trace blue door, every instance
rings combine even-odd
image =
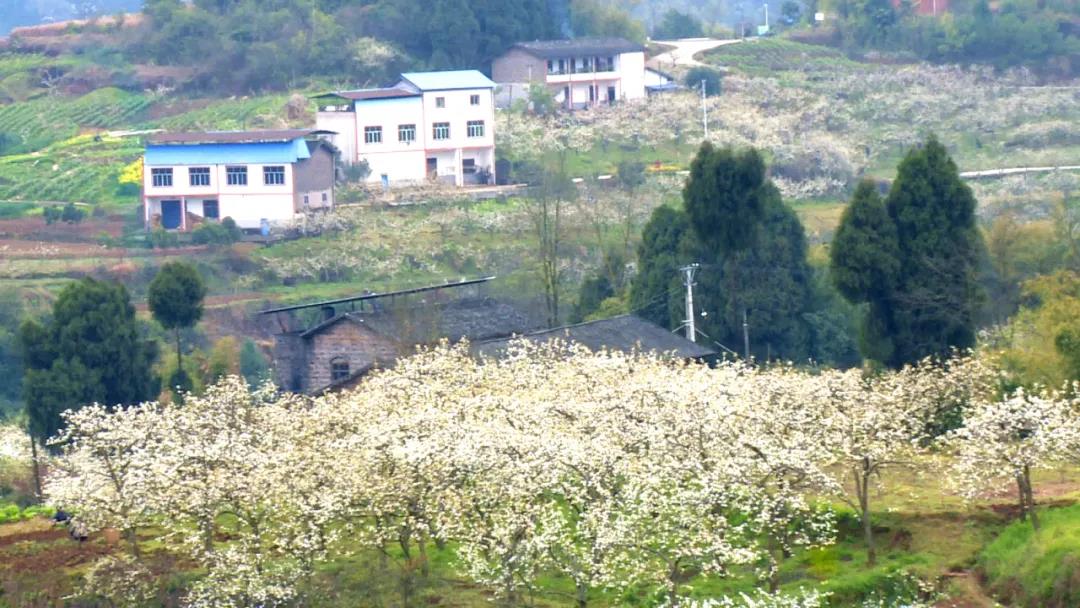
[[[178,200],[163,200],[161,203],[161,210],[162,224],[163,228],[170,230],[180,229],[181,223],[181,202]]]

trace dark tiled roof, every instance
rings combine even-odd
[[[580,38],[576,39],[550,40],[517,43],[514,47],[521,49],[537,57],[545,59],[587,55],[612,55],[635,52],[644,52],[644,46],[619,38]]]
[[[692,359],[704,358],[715,355],[715,351],[688,340],[681,336],[634,315],[625,315],[617,317],[526,334],[520,337],[541,344],[555,339],[578,343],[594,351],[605,349],[625,352],[640,351],[659,353],[673,353],[677,358]],[[512,338],[502,338],[475,345],[474,351],[483,355],[498,357],[504,352]]]
[[[286,142],[314,135],[329,134],[333,132],[308,129],[285,129],[278,130],[227,131],[213,132],[175,133],[160,133],[149,136],[148,142],[152,144],[204,144],[227,143],[255,143]]]
[[[382,335],[392,338],[404,344],[429,344],[445,338],[453,342],[465,339],[475,342],[508,336],[518,333],[525,333],[538,329],[539,325],[522,312],[509,305],[490,298],[466,298],[443,303],[397,308],[386,308],[370,312],[354,312],[342,314],[321,323],[303,333],[302,337],[307,338],[315,335],[346,319],[363,325]]]
[[[364,100],[412,97],[421,95],[418,91],[403,87],[388,87],[386,88],[367,89],[347,91],[340,91],[316,96],[316,98],[337,97],[350,100]]]

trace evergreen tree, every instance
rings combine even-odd
[[[808,316],[815,312],[814,277],[806,258],[807,244],[804,230],[796,214],[783,203],[779,192],[766,177],[764,161],[756,151],[717,150],[706,142],[695,159],[684,192],[685,212],[663,207],[656,210],[646,226],[639,252],[639,271],[631,287],[631,309],[665,327],[673,328],[683,317],[684,295],[679,267],[692,262],[702,264],[695,281],[696,326],[711,339],[741,353],[744,349],[744,318],[748,327],[751,354],[758,360],[782,358],[803,361],[812,355],[847,352],[844,345],[833,348],[820,341],[845,329],[830,318]],[[820,331],[811,331],[812,320]]]
[[[892,314],[890,299],[895,288],[900,261],[895,227],[874,183],[865,179],[857,187],[852,200],[844,212],[830,248],[830,275],[834,285],[841,294],[852,303],[867,304],[870,311],[864,318],[860,333],[860,350],[869,360],[890,361],[894,352],[891,338]]]
[[[897,177],[885,202],[896,229],[900,263],[894,298],[895,348],[891,362],[895,367],[930,355],[945,354],[952,348],[967,348],[975,344],[975,323],[982,297],[977,275],[983,247],[975,216],[976,201],[969,187],[960,179],[958,169],[941,143],[933,136],[919,149],[912,150],[899,165]]]
[[[191,389],[191,382],[183,368],[182,355],[181,330],[193,326],[201,319],[206,288],[196,268],[188,263],[176,261],[164,264],[149,285],[148,294],[149,307],[155,319],[167,330],[173,330],[176,344],[177,370],[173,378],[169,378],[170,388]]]
[[[765,211],[765,199],[772,194],[766,187],[765,164],[760,154],[754,149],[736,152],[730,148],[715,149],[709,142],[704,142],[691,164],[690,174],[683,191],[684,205],[694,232],[703,245],[722,254],[728,254],[747,248],[753,243]]]
[[[654,211],[643,230],[642,240],[638,248],[638,272],[631,286],[630,295],[630,307],[638,315],[663,327],[673,328],[676,323],[670,311],[671,293],[676,293],[679,285],[678,269],[683,263],[679,255],[680,244],[689,230],[689,224],[685,213],[667,206],[661,206]]]
[[[744,350],[744,313],[750,340],[750,353],[756,360],[783,359],[803,360],[808,357],[808,329],[804,315],[809,312],[813,297],[813,274],[806,260],[807,244],[804,230],[795,212],[782,202],[779,192],[770,183],[762,193],[763,216],[761,224],[755,228],[756,236],[754,245],[728,255],[695,240],[684,241],[685,259],[700,260],[703,266],[696,279],[695,298],[697,311],[707,313],[697,320],[698,327],[713,339],[742,354]],[[681,293],[675,303],[682,304]]]
[[[56,434],[62,428],[62,411],[96,402],[112,406],[134,404],[155,398],[159,385],[151,367],[157,354],[155,344],[144,339],[127,291],[122,285],[87,278],[64,287],[54,305],[51,317],[44,324],[28,320],[20,327],[19,338],[25,372],[23,391],[32,437],[42,441]]]
[[[933,355],[944,355],[954,348],[966,348],[974,345],[976,319],[982,298],[977,276],[984,249],[975,221],[975,199],[969,188],[960,179],[956,165],[936,138],[931,138],[921,147],[910,151],[901,163],[883,208],[871,184],[861,184],[844,215],[831,250],[831,268],[836,286],[849,301],[868,304],[861,345],[865,357],[896,367]]]

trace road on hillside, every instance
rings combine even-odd
[[[707,38],[693,38],[691,39],[669,40],[660,40],[652,41],[658,44],[673,47],[670,51],[658,55],[652,58],[647,62],[649,66],[659,70],[670,69],[676,66],[686,66],[690,67],[704,65],[696,59],[697,54],[725,45],[740,43],[741,39],[722,40]]]

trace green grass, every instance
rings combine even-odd
[[[828,72],[840,70],[855,70],[862,69],[863,65],[849,59],[841,51],[828,47],[801,43],[781,38],[749,39],[746,43],[722,46],[705,53],[705,61],[736,69],[749,75],[762,76],[774,76],[776,72],[797,69],[808,72]]]
[[[1039,511],[1041,527],[1037,532],[1029,522],[1018,521],[1011,524],[980,554],[978,562],[992,588],[1005,600],[1016,606],[1037,606],[1045,608],[1066,608],[1080,605],[1080,504],[1065,508],[1047,509]]]

